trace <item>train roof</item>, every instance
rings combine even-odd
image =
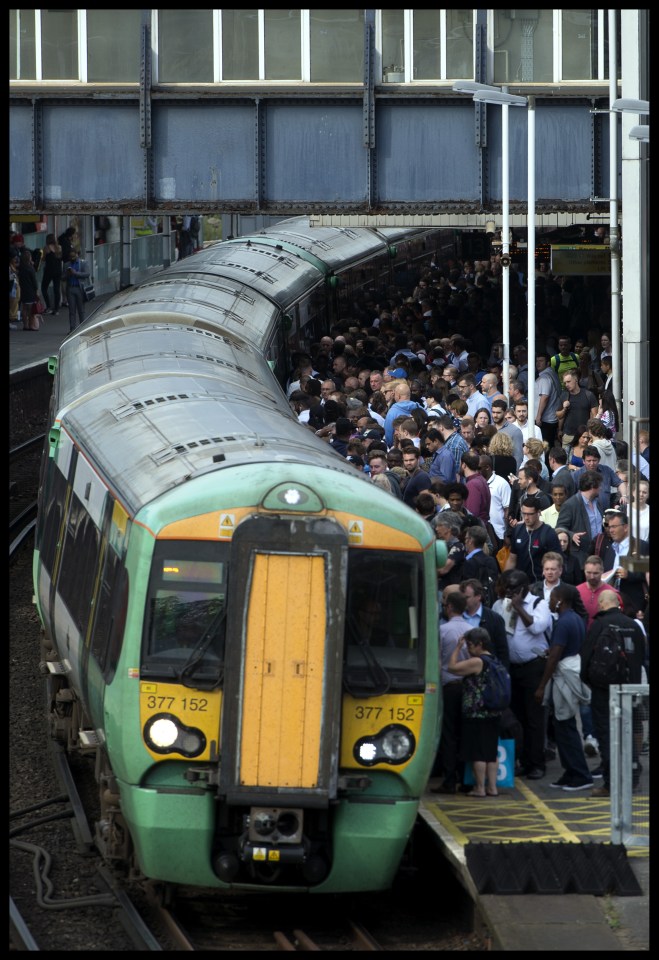
[[[167,323],[149,323],[137,328],[91,329],[67,340],[61,350],[56,392],[57,416],[108,484],[118,490],[131,513],[201,470],[223,469],[236,463],[288,459],[304,463],[314,463],[354,473],[355,469],[296,419],[265,358],[248,344],[228,341],[225,335]]]
[[[132,513],[199,473],[245,463],[287,460],[326,467],[362,477],[354,468],[297,420],[263,353],[282,311],[339,269],[387,250],[387,240],[400,235],[419,235],[419,230],[390,231],[390,238],[369,228],[309,227],[308,218],[294,218],[253,236],[215,244],[107,301],[64,341],[60,350],[54,397],[57,418]]]

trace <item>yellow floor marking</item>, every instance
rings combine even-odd
[[[517,782],[515,788],[520,794],[501,793],[499,797],[479,800],[460,794],[444,796],[439,800],[424,799],[420,812],[429,823],[435,821],[435,829],[460,860],[463,856],[462,848],[472,841],[521,843],[526,842],[610,842],[611,830],[610,803],[595,803],[587,796],[559,796],[541,799],[523,783]],[[649,857],[649,847],[628,845],[628,856]]]
[[[548,822],[555,827],[557,833],[564,841],[576,843],[581,843],[579,837],[568,828],[553,812],[544,801],[540,800],[525,784],[519,783],[518,788],[529,804],[546,818]]]

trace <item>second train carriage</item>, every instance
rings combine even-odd
[[[353,262],[328,248],[323,262],[313,233],[296,221],[294,230],[270,231],[239,244],[218,244],[106,304],[63,343],[55,371],[51,430],[44,458],[34,565],[35,592],[44,633],[52,734],[71,750],[96,753],[102,812],[96,842],[107,858],[159,881],[203,886],[331,892],[387,888],[403,854],[437,747],[441,708],[437,630],[436,565],[446,556],[428,524],[406,506],[373,486],[295,419],[271,370],[283,320],[351,262],[367,270],[370,236],[352,235]],[[366,599],[378,624],[361,616]]]

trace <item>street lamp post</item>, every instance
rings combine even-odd
[[[502,110],[502,245],[501,254],[502,276],[502,340],[503,356],[502,375],[504,388],[507,396],[509,376],[510,356],[510,307],[509,303],[510,251],[509,241],[510,235],[509,206],[509,151],[508,100],[500,103]],[[503,93],[498,87],[472,81],[458,81],[452,87],[455,92],[471,94],[475,101],[477,93],[495,95]],[[485,102],[495,102],[493,99]]]
[[[528,106],[528,127],[527,150],[528,156],[528,170],[527,261],[527,304],[528,360],[529,368],[527,398],[528,402],[528,417],[531,424],[535,423],[535,391],[534,387],[535,367],[535,98],[515,95],[499,89],[483,86],[472,92],[474,101],[502,106],[502,135],[505,115],[505,135],[504,139],[506,158],[504,165],[506,194],[506,220],[508,220],[508,106]],[[505,291],[508,295],[509,268],[509,255],[505,259],[503,281]],[[509,226],[507,222],[503,228],[506,244],[509,238]],[[504,388],[508,390],[507,373],[504,366]],[[503,321],[509,323],[509,309]],[[509,348],[504,344],[504,349],[506,356]],[[502,251],[508,252],[509,247],[502,247]]]

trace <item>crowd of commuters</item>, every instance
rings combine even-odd
[[[387,495],[395,496],[426,520],[447,547],[447,561],[438,569],[439,625],[444,712],[442,734],[433,774],[443,780],[434,790],[445,794],[462,789],[479,798],[495,794],[493,732],[515,729],[517,775],[539,780],[546,775],[546,760],[557,752],[564,773],[552,787],[609,795],[608,735],[603,734],[604,699],[587,685],[583,653],[612,611],[637,631],[631,682],[640,682],[649,659],[647,637],[649,576],[629,569],[623,558],[637,550],[649,554],[649,432],[643,431],[637,451],[619,438],[618,410],[612,393],[611,340],[593,323],[582,338],[583,298],[574,297],[575,287],[547,274],[537,278],[541,291],[540,327],[560,332],[557,338],[547,335],[535,358],[528,357],[522,329],[512,347],[509,383],[504,383],[497,317],[498,263],[456,261],[432,264],[409,289],[390,288],[355,301],[349,315],[307,352],[296,354],[288,385],[289,400],[297,418]],[[507,665],[512,683],[512,705],[500,715],[478,708],[484,663],[493,655]],[[524,289],[518,282],[510,293],[514,317],[524,312]],[[462,787],[465,761],[472,761],[475,787]],[[528,411],[528,377],[535,376],[535,410]],[[637,784],[641,762],[635,757],[634,780]],[[573,315],[570,302],[581,304]]]

